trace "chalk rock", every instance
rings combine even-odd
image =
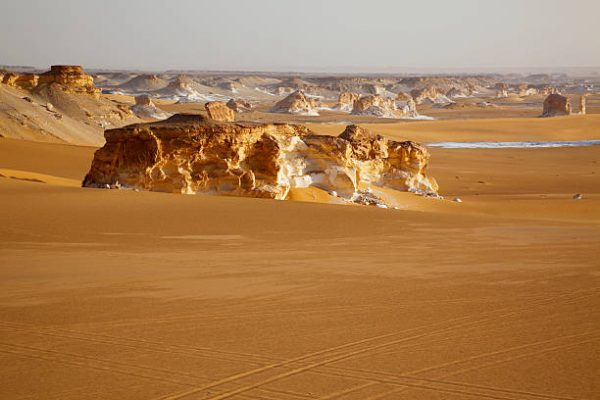
[[[106,144],[95,153],[91,168],[82,185],[86,187],[117,187],[177,193],[203,193],[279,199],[286,199],[290,189],[314,186],[352,202],[356,193],[371,185],[422,193],[437,193],[437,183],[425,173],[430,156],[425,147],[411,141],[401,142],[388,140],[365,129],[354,125],[348,126],[339,137],[317,135],[302,125],[217,122],[199,115],[177,115],[164,121],[133,125],[105,131]]]
[[[225,122],[233,122],[235,119],[235,111],[226,105],[226,103],[218,101],[212,101],[205,104],[205,108],[210,118],[216,121]]]

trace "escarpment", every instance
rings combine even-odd
[[[164,121],[129,126],[105,131],[106,144],[95,153],[91,168],[83,183],[84,187],[113,188],[122,187],[143,190],[191,194],[204,193],[278,199],[286,199],[291,189],[315,187],[351,202],[360,202],[358,194],[373,187],[383,187],[426,194],[436,194],[438,184],[426,175],[429,154],[425,147],[410,141],[399,142],[386,139],[358,126],[350,125],[338,137],[317,135],[303,125],[218,122],[198,115],[176,115]]]

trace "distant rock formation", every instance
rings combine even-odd
[[[502,82],[498,83],[493,87],[496,89],[496,97],[499,98],[504,98],[508,97],[508,92],[509,86],[505,83],[500,83]]]
[[[585,94],[579,97],[579,114],[584,115],[586,114],[586,96]]]
[[[452,102],[442,91],[435,87],[429,85],[421,89],[416,89],[412,90],[410,94],[414,100],[418,104],[426,103],[445,104]]]
[[[213,101],[205,103],[205,108],[208,114],[209,118],[215,121],[224,122],[233,122],[235,119],[235,111],[226,105],[226,103],[218,101]]]
[[[300,115],[311,116],[318,116],[319,114],[317,110],[319,106],[319,103],[317,99],[309,97],[305,94],[303,90],[296,90],[284,99],[278,102],[271,108],[270,112],[279,113],[283,113]]]
[[[231,99],[225,104],[232,110],[238,113],[251,111],[253,107],[251,103],[247,101],[240,99]]]
[[[569,115],[571,114],[571,107],[570,100],[565,96],[563,96],[557,93],[553,93],[548,96],[545,100],[543,106],[543,111],[542,116],[547,117]]]
[[[349,201],[364,204],[379,204],[366,196],[372,188],[382,187],[433,195],[438,191],[436,181],[425,174],[430,155],[424,146],[409,141],[401,142],[388,140],[363,128],[351,124],[339,137],[318,135],[301,125],[277,124],[250,124],[214,122],[199,115],[176,115],[164,121],[146,124],[135,124],[105,132],[106,144],[95,153],[91,168],[83,182],[84,187],[113,188],[121,187],[175,193],[209,193],[285,200],[290,189],[316,187]]]
[[[408,102],[409,100],[413,100],[412,96],[409,94],[405,92],[399,92],[396,97],[397,102],[398,101],[401,101]]]
[[[451,89],[446,92],[445,96],[450,99],[463,98],[469,97],[470,95],[467,90],[463,89],[459,89],[455,87],[452,87]]]
[[[397,109],[394,99],[386,98],[379,95],[368,95],[362,97],[354,102],[354,105],[351,114],[354,115],[374,116],[386,118],[399,118],[403,116],[403,112]]]
[[[1,82],[9,86],[19,88],[25,90],[31,90],[35,88],[38,84],[39,76],[34,74],[18,74],[9,72],[4,75]]]
[[[91,95],[98,98],[100,94],[100,89],[95,86],[92,76],[86,74],[81,66],[53,65],[50,71],[44,73],[39,76],[38,86],[56,84],[60,85],[63,91],[70,93]]]
[[[359,100],[361,96],[359,93],[351,92],[341,92],[339,95],[337,104],[333,108],[340,111],[351,112],[353,109],[355,101]]]
[[[92,77],[86,74],[81,66],[75,66],[53,65],[49,71],[40,75],[8,73],[3,76],[2,83],[25,90],[37,90],[54,84],[61,88],[64,92],[78,94],[86,94],[96,97],[100,97],[100,89],[95,86]]]
[[[157,75],[151,74],[152,75],[143,74],[134,77],[126,82],[118,86],[121,89],[130,92],[149,92],[158,90],[163,88],[167,86],[169,82]]]
[[[143,119],[164,119],[170,116],[170,114],[164,112],[156,107],[149,95],[140,95],[135,97],[135,105],[130,108],[136,116]]]

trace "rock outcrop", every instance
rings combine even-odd
[[[387,118],[399,118],[403,116],[403,112],[397,108],[394,99],[383,97],[379,95],[367,95],[369,96],[364,96],[354,102],[354,105],[351,114],[354,115],[365,115]]]
[[[121,188],[178,193],[207,193],[277,199],[284,200],[292,188],[317,187],[350,202],[365,200],[364,193],[372,188],[383,187],[426,194],[436,194],[437,188],[436,181],[426,175],[429,154],[425,147],[410,141],[400,142],[388,140],[365,129],[354,125],[349,126],[338,137],[317,135],[304,126],[283,124],[242,124],[216,122],[199,115],[176,115],[164,121],[134,125],[105,131],[106,144],[95,153],[91,168],[82,185],[86,187]]]
[[[319,115],[318,111],[319,103],[317,99],[307,96],[303,90],[296,90],[284,99],[278,102],[271,108],[270,112],[279,113],[283,113],[300,115],[311,116],[317,116]]]
[[[90,95],[97,98],[100,96],[100,89],[95,86],[92,77],[86,74],[81,66],[71,66],[53,65],[49,71],[40,75],[8,73],[3,76],[2,83],[11,86],[30,91],[41,90],[51,85],[58,88],[67,93],[83,94]]]
[[[209,118],[215,121],[224,122],[233,122],[235,119],[235,112],[223,102],[217,101],[213,101],[205,103],[205,108],[208,114]]]
[[[586,96],[585,94],[579,97],[579,114],[584,115],[586,114]]]
[[[143,119],[164,119],[170,116],[170,114],[164,112],[156,107],[149,95],[140,95],[135,97],[135,105],[130,108],[136,116]]]
[[[542,116],[547,117],[569,115],[571,114],[571,107],[570,100],[565,96],[563,96],[557,93],[553,93],[548,96],[545,100],[543,106],[543,111]]]
[[[396,97],[397,102],[398,101],[402,101],[407,102],[410,100],[413,100],[412,96],[408,93],[404,92],[399,92]]]
[[[237,113],[246,112],[251,111],[253,107],[251,103],[245,100],[239,99],[230,99],[226,104],[230,109]]]
[[[508,92],[509,86],[505,83],[497,83],[494,87],[496,90],[496,97],[499,98],[504,98],[508,97]]]
[[[338,99],[338,103],[334,107],[335,110],[350,112],[353,110],[354,104],[357,100],[359,100],[361,96],[359,93],[351,92],[340,92]]]
[[[31,90],[35,88],[38,84],[39,76],[34,74],[26,74],[6,73],[3,77],[1,81],[2,83],[12,87],[14,87],[26,90]]]
[[[44,73],[39,76],[38,86],[56,84],[60,86],[65,92],[79,94],[87,94],[98,98],[100,94],[100,89],[95,86],[92,76],[86,74],[81,66],[52,65],[50,71]]]
[[[439,89],[433,86],[429,85],[423,88],[412,90],[410,94],[414,100],[418,104],[426,103],[445,104],[453,102],[446,97],[445,93],[444,93]]]

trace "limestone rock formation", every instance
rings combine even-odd
[[[276,113],[284,113],[309,116],[318,116],[319,114],[317,110],[319,106],[317,99],[307,96],[303,90],[296,90],[288,96],[274,105],[270,111]]]
[[[333,108],[340,111],[351,112],[353,109],[355,101],[359,100],[361,96],[359,93],[351,92],[340,92],[338,99],[338,103]]]
[[[86,74],[81,66],[52,65],[50,71],[44,73],[39,76],[38,86],[54,84],[58,84],[64,92],[79,94],[87,94],[98,98],[100,94],[100,89],[95,86],[92,76]]]
[[[226,105],[226,103],[218,101],[214,101],[205,103],[205,108],[207,112],[209,117],[213,120],[223,122],[233,122],[235,119],[235,111]]]
[[[403,112],[397,108],[394,99],[386,98],[379,95],[367,95],[369,96],[364,96],[354,102],[354,104],[351,115],[368,115],[386,118],[399,118],[403,116]]]
[[[253,107],[251,103],[245,100],[241,99],[231,99],[225,104],[232,110],[238,113],[251,111]]]
[[[452,101],[446,97],[446,95],[439,89],[433,86],[429,85],[421,89],[415,89],[411,91],[411,95],[417,104],[427,103],[444,104],[451,103]]]
[[[557,93],[553,93],[548,96],[545,100],[543,106],[543,111],[542,116],[547,117],[567,115],[571,115],[571,107],[570,100],[565,96],[563,96]]]
[[[131,125],[105,132],[106,144],[95,153],[91,168],[83,182],[84,187],[115,188],[126,188],[177,193],[205,193],[278,199],[286,199],[290,189],[314,186],[351,202],[364,197],[359,194],[371,188],[383,187],[434,195],[438,189],[435,180],[425,175],[430,153],[422,146],[411,141],[399,142],[386,139],[358,126],[348,126],[339,137],[316,135],[304,126],[283,124],[242,124],[216,122],[199,115],[176,115],[164,121]]]
[[[409,100],[413,100],[412,96],[409,94],[405,92],[399,92],[396,97],[397,102],[398,101],[401,101],[408,102]]]
[[[164,112],[159,109],[156,106],[149,95],[140,95],[135,97],[135,105],[130,108],[136,116],[143,119],[163,119],[168,118],[170,114]]]
[[[3,77],[1,81],[2,83],[12,87],[14,87],[26,90],[32,90],[38,85],[39,77],[38,75],[30,74],[26,74],[6,73]]]
[[[505,83],[497,83],[494,87],[496,90],[496,97],[499,98],[504,98],[508,97],[508,92],[509,86]]]
[[[579,97],[579,114],[584,115],[586,114],[586,96],[585,94]]]

